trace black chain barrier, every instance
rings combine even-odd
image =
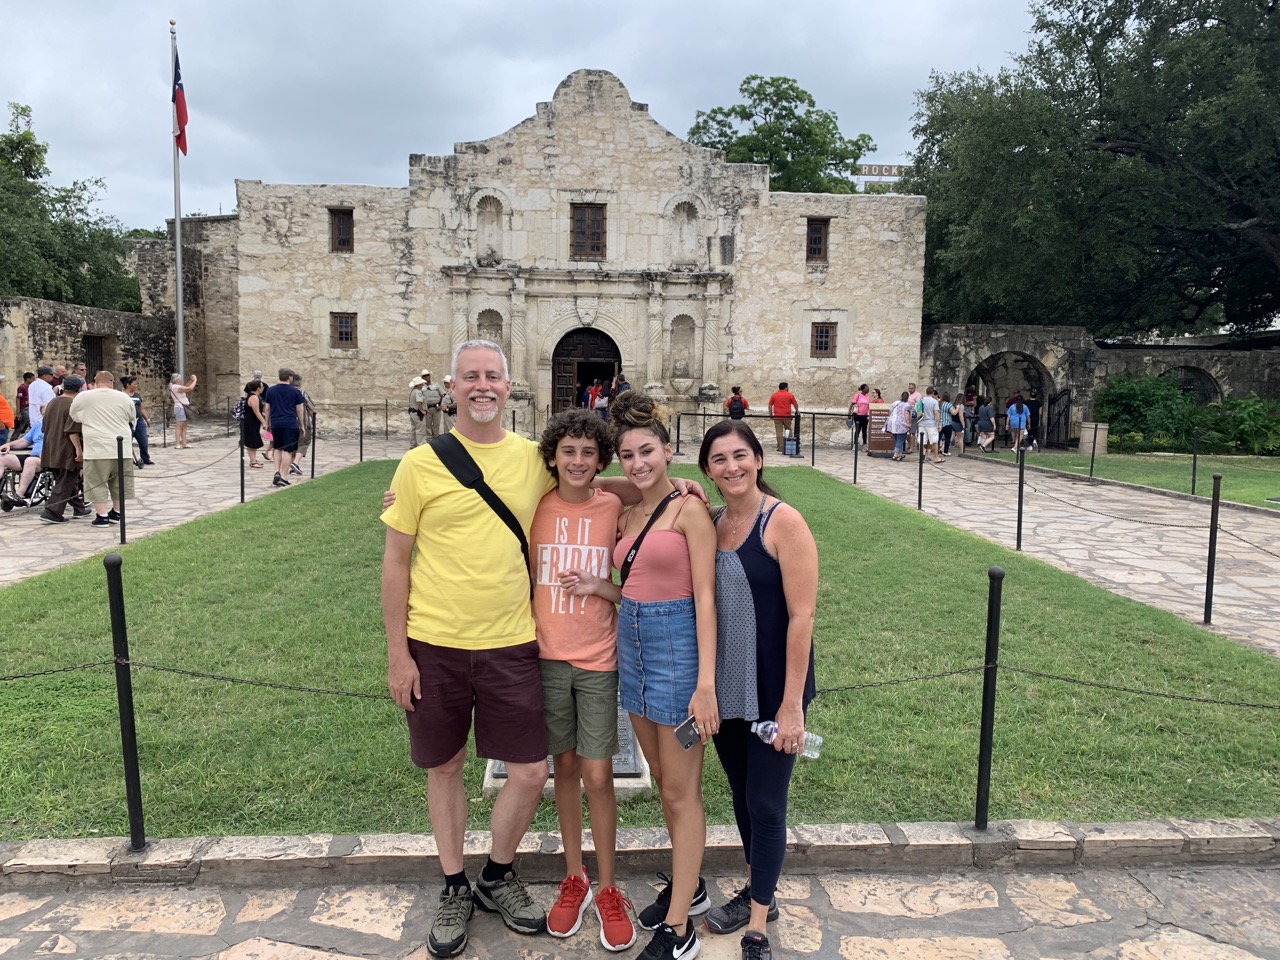
[[[105,659],[96,661],[26,673],[0,676],[0,682],[14,681],[90,669],[112,664],[116,661],[112,659]]]
[[[1089,687],[1149,697],[1224,706],[1231,706],[1254,709],[1280,710],[1280,704],[1266,704],[1232,700],[1226,700],[1157,691],[1152,691],[1095,681],[1088,681],[1010,665],[1003,662],[1000,667],[1007,671]]]
[[[1276,553],[1246,539],[1226,528],[1219,525],[1218,529],[1222,532],[1247,545],[1277,559],[1280,559],[1280,554]]]
[[[298,685],[228,676],[162,665],[130,659],[123,659],[106,661],[110,663],[118,663],[136,668],[140,668],[222,682],[298,692],[364,699],[392,701],[389,694],[378,694]]]
[[[158,475],[150,473],[146,473],[147,479],[177,479],[197,473],[214,466],[220,463],[239,452],[239,445],[235,446],[227,453],[210,462],[181,473],[173,474],[162,474]],[[138,477],[135,466],[135,479]]]
[[[906,677],[827,688],[820,688],[815,691],[815,698],[826,694],[868,689],[909,683],[983,671],[986,666],[973,666],[936,673]]]

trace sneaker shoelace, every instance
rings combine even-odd
[[[766,951],[769,946],[767,939],[753,936],[751,937],[744,937],[741,942],[742,956],[742,960],[762,960],[766,955]]]
[[[494,891],[494,898],[505,901],[503,905],[509,910],[516,910],[531,906],[533,901],[526,887],[521,879],[515,876],[509,876],[509,878],[499,882],[499,890]]]
[[[467,919],[467,911],[470,904],[470,897],[468,892],[460,888],[453,888],[442,898],[437,915],[437,922],[443,921],[448,923],[463,922]]]
[[[670,877],[664,873],[658,871],[657,875],[664,883],[663,889],[659,892],[655,902],[660,906],[665,907],[669,906],[671,897],[671,889],[672,881]]]
[[[750,890],[750,886],[745,886],[730,900],[725,905],[725,912],[731,914],[740,908],[745,907],[749,910]]]
[[[589,888],[581,876],[568,876],[560,885],[557,899],[576,910],[585,898]]]
[[[620,922],[627,919],[627,908],[634,910],[633,904],[615,887],[610,886],[601,890],[597,896],[596,901],[597,907],[604,922]]]

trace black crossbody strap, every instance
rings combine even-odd
[[[527,539],[518,520],[507,506],[485,481],[482,471],[460,441],[450,432],[431,439],[430,445],[440,461],[463,487],[474,490],[506,525],[516,537],[520,545],[525,565],[530,578],[530,595],[532,600],[534,589],[534,584]]]
[[[674,490],[658,504],[650,518],[634,541],[620,568],[620,585],[625,586],[632,564],[645,537],[653,525],[665,510],[669,503],[681,495],[680,490]]]

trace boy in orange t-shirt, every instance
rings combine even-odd
[[[601,887],[594,898],[604,947],[615,952],[633,945],[637,936],[627,901],[615,884],[617,807],[613,784],[612,757],[618,752],[617,703],[616,608],[613,601],[585,588],[579,579],[611,581],[611,558],[623,505],[617,496],[590,485],[613,458],[613,441],[605,422],[592,410],[566,410],[553,418],[541,437],[541,454],[558,486],[541,499],[533,519],[529,538],[535,581],[533,611],[539,649],[549,750],[553,753],[556,809],[564,846],[567,874],[547,918],[547,931],[556,938],[576,934],[593,896],[582,858],[582,788],[585,784]]]

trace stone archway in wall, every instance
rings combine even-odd
[[[1028,398],[1030,391],[1035,390],[1043,403],[1054,395],[1055,386],[1053,377],[1043,363],[1028,354],[1009,350],[992,354],[980,361],[968,375],[964,385],[966,389],[971,386],[981,395],[989,398],[996,397],[1001,413],[1008,398],[1018,392]]]
[[[1161,376],[1176,378],[1182,392],[1191,394],[1203,405],[1221,402],[1223,393],[1218,383],[1210,373],[1199,367],[1191,366],[1177,366],[1166,370]]]
[[[560,338],[552,352],[552,413],[576,406],[583,390],[597,378],[606,382],[615,376],[621,365],[621,354],[617,343],[605,333],[593,327],[580,327],[570,331]]]

